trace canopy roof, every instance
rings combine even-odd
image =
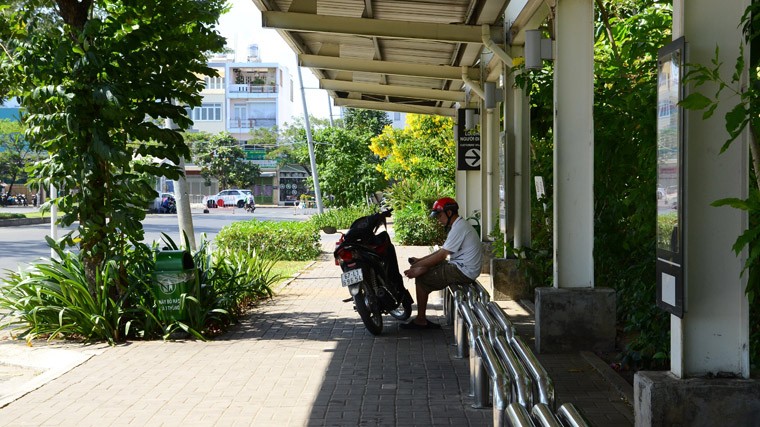
[[[310,68],[319,80],[320,88],[327,90],[337,106],[454,116],[456,102],[463,105],[470,98],[463,83],[464,79],[496,81],[501,71],[502,62],[495,60],[483,41],[501,44],[508,38],[511,44],[520,44],[523,30],[546,16],[549,10],[544,0],[430,0],[423,1],[393,0],[252,0],[262,13],[263,27],[276,29],[298,55],[300,66]]]

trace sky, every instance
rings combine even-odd
[[[263,29],[261,25],[261,13],[256,7],[251,0],[227,0],[232,7],[229,12],[221,17],[217,28],[222,35],[227,38],[228,47],[236,52],[236,61],[245,61],[247,56],[249,44],[257,44],[259,48],[259,55],[262,62],[277,63],[286,67],[294,82],[294,100],[292,112],[295,117],[303,117],[303,109],[301,99],[301,87],[298,77],[298,69],[296,65],[296,55],[291,48],[280,36],[275,30]],[[318,89],[318,80],[307,67],[301,69],[307,100],[308,115],[320,118],[328,118],[330,114],[327,91]],[[337,118],[339,113],[339,107],[332,106],[333,117]]]

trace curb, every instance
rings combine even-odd
[[[0,219],[0,227],[20,226],[29,225],[34,225],[46,223],[50,223],[50,217],[46,218],[24,218],[4,219]]]
[[[616,389],[623,399],[625,399],[629,404],[633,405],[634,401],[633,391],[633,387],[615,372],[600,358],[592,352],[586,351],[581,351],[580,354],[582,358],[591,365],[593,369],[597,371],[600,375]]]

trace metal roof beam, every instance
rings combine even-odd
[[[333,100],[335,106],[356,108],[395,112],[445,116],[454,117],[456,113],[456,109],[452,108],[444,108],[411,104],[391,103],[374,101],[354,100],[342,98],[337,98]]]
[[[404,86],[382,85],[371,83],[352,82],[336,80],[320,79],[319,88],[332,91],[355,92],[398,97],[428,99],[455,102],[465,102],[465,93],[461,91],[447,91],[443,90]]]
[[[461,67],[457,67],[441,65],[432,65],[402,62],[368,60],[355,58],[335,57],[318,55],[298,54],[299,65],[303,67],[358,72],[398,75],[456,80],[461,80],[462,72]],[[467,74],[473,79],[479,79],[479,73],[478,69],[470,68]]]
[[[554,7],[556,0],[511,0],[504,13],[505,21],[509,27],[509,43],[520,45],[524,44],[524,30],[535,28],[550,14],[550,9]]]
[[[262,27],[288,31],[315,32],[406,39],[430,40],[435,41],[482,44],[482,28],[477,25],[449,24],[358,18],[275,11],[262,11]],[[501,30],[496,26],[491,32],[500,39]]]

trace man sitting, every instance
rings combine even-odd
[[[436,218],[449,232],[446,240],[440,249],[420,259],[410,258],[411,267],[403,273],[408,277],[415,278],[417,306],[418,313],[415,319],[406,324],[399,325],[404,329],[439,329],[441,326],[426,319],[426,309],[429,294],[436,290],[440,290],[457,283],[469,283],[476,279],[480,273],[482,262],[482,248],[479,236],[473,227],[463,218],[458,215],[458,204],[454,199],[446,197],[440,199],[435,202],[430,213],[430,218]]]

